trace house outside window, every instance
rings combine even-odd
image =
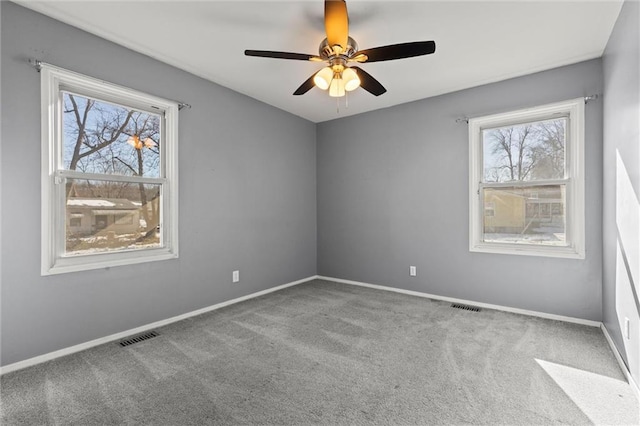
[[[41,71],[42,109],[42,271],[44,275],[174,258],[178,256],[177,129],[178,104],[172,102],[44,64]]]
[[[580,258],[585,257],[584,238],[584,98],[523,110],[471,119],[469,123],[470,157],[470,251],[477,252]]]

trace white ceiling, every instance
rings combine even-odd
[[[17,0],[20,4],[75,26],[312,121],[319,122],[373,110],[548,69],[601,56],[620,10],[623,1],[523,1],[375,1],[347,0],[350,22],[350,34],[362,49],[411,41],[434,40],[437,47],[434,55],[360,65],[387,88],[388,92],[377,98],[361,89],[349,94],[347,109],[342,101],[338,114],[335,99],[315,87],[304,96],[292,96],[293,91],[323,65],[311,62],[248,57],[244,56],[244,49],[269,50],[317,54],[319,44],[325,36],[323,24],[323,0],[275,1],[192,1],[180,0],[164,1],[142,0],[122,2],[98,0],[52,1]]]

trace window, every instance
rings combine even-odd
[[[535,108],[471,119],[469,123],[470,155],[470,250],[476,252],[516,254],[576,258],[584,259],[584,98]]]
[[[41,70],[42,118],[42,275],[53,274],[174,258],[178,256],[177,127],[178,104],[58,68],[43,64]]]
[[[76,216],[74,218],[74,214],[72,214],[70,218],[69,225],[71,227],[80,227],[82,223],[82,215]]]
[[[486,201],[485,204],[485,217],[495,216],[495,203],[493,202]]]

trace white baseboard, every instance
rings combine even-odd
[[[637,383],[632,376],[619,351],[604,324],[602,324],[601,329],[621,369],[631,387],[640,402],[640,388]]]
[[[322,276],[318,276],[318,279],[326,280],[341,283],[366,287],[387,291],[449,302],[454,303],[466,304],[488,309],[496,310],[525,315],[585,325],[595,327],[600,327],[602,322],[540,312],[527,310],[499,305],[490,304],[461,299],[435,295],[416,291],[400,289],[391,287],[335,278]]]
[[[316,275],[247,295],[176,316],[117,333],[72,346],[4,366],[0,367],[0,375],[4,374],[49,361],[57,358],[75,353],[100,345],[121,339],[182,320],[199,315],[273,292],[289,287],[301,284],[319,278]]]

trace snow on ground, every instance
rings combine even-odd
[[[525,234],[517,234],[495,233],[484,233],[484,242],[503,243],[537,244],[541,245],[562,246],[566,246],[564,233]]]
[[[143,243],[139,242],[135,243],[140,234],[121,234],[110,240],[106,235],[96,235],[78,238],[78,243],[74,246],[81,245],[85,248],[74,250],[67,250],[65,253],[66,256],[71,256],[93,254],[121,251],[125,251],[145,249],[160,248],[159,242]]]
[[[159,243],[155,243],[151,244],[147,244],[131,245],[127,247],[112,248],[110,247],[92,248],[73,251],[67,251],[64,256],[71,256],[84,255],[105,253],[109,252],[122,251],[127,251],[145,249],[151,249],[160,247]]]

